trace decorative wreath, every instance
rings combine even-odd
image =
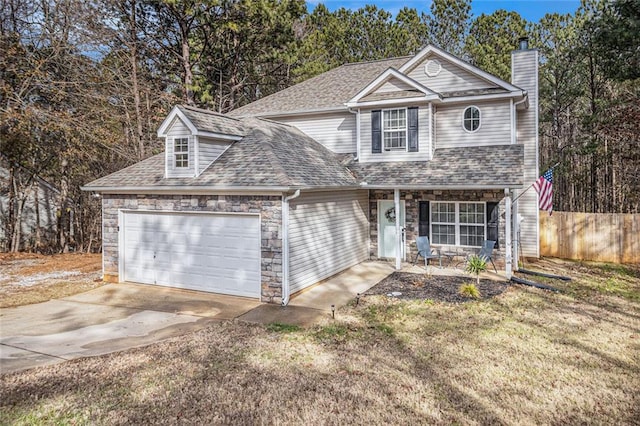
[[[395,207],[391,207],[385,212],[385,216],[389,222],[395,222],[396,215],[395,211]]]

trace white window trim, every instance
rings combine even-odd
[[[408,108],[404,107],[405,108],[391,108],[383,109],[381,115],[381,137],[382,151],[383,153],[404,152],[408,152]],[[404,130],[405,134],[404,143],[404,148],[387,149],[385,146],[385,132],[384,123],[385,121],[384,116],[385,112],[394,111],[399,110],[405,110],[405,126]],[[390,132],[403,131],[401,130],[396,129],[388,131]]]
[[[475,133],[479,131],[481,129],[482,125],[482,114],[481,110],[478,106],[474,105],[469,105],[463,109],[461,117],[462,119],[461,124],[464,131],[468,133]],[[465,115],[466,111],[471,108],[474,108],[478,110],[478,125],[477,129],[473,130],[468,130],[465,126]]]
[[[460,223],[460,204],[482,204],[484,213],[482,226],[484,230],[483,239],[487,240],[487,225],[486,221],[487,213],[487,203],[483,201],[430,201],[429,212],[429,239],[434,245],[441,246],[448,244],[439,244],[433,243],[432,230],[434,224],[439,225],[452,225],[448,222],[437,222],[433,221],[431,215],[433,211],[433,204],[449,204],[453,203],[455,205],[454,209],[455,215],[455,247],[476,248],[480,248],[481,246],[460,245],[460,226],[463,225],[480,226],[476,223]]]
[[[191,163],[191,159],[189,153],[190,138],[187,136],[183,136],[179,137],[174,137],[172,141],[173,145],[173,168],[179,170],[188,169]],[[176,152],[176,143],[180,140],[186,140],[186,152],[184,151]],[[177,166],[177,155],[182,155],[186,153],[186,160],[187,166]]]

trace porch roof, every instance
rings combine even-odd
[[[451,148],[437,148],[431,161],[409,162],[371,162],[365,163],[353,162],[347,166],[366,187],[377,188],[453,189],[486,188],[521,188],[524,184],[524,146],[517,144],[512,145],[501,145]]]

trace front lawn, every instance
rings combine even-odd
[[[638,424],[640,409],[640,268],[546,260],[537,268],[575,277],[574,282],[547,281],[564,292],[553,293],[517,285],[492,298],[464,303],[449,303],[430,300],[404,300],[378,295],[363,296],[359,303],[337,310],[335,321],[328,316],[324,322],[307,330],[281,324],[262,326],[233,321],[217,323],[199,332],[130,351],[44,367],[0,377],[0,424],[146,424],[167,423],[204,424],[619,424]]]

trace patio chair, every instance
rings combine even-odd
[[[420,255],[425,259],[425,266],[428,266],[429,259],[438,259],[440,268],[442,268],[441,254],[439,249],[431,249],[429,239],[427,236],[418,236],[416,242],[418,251],[413,261],[413,265],[415,265]]]
[[[494,270],[497,274],[497,269],[493,261],[492,256],[494,248],[496,241],[488,240],[483,240],[483,246],[477,254],[478,257],[483,258],[486,262],[490,261],[494,268]]]

